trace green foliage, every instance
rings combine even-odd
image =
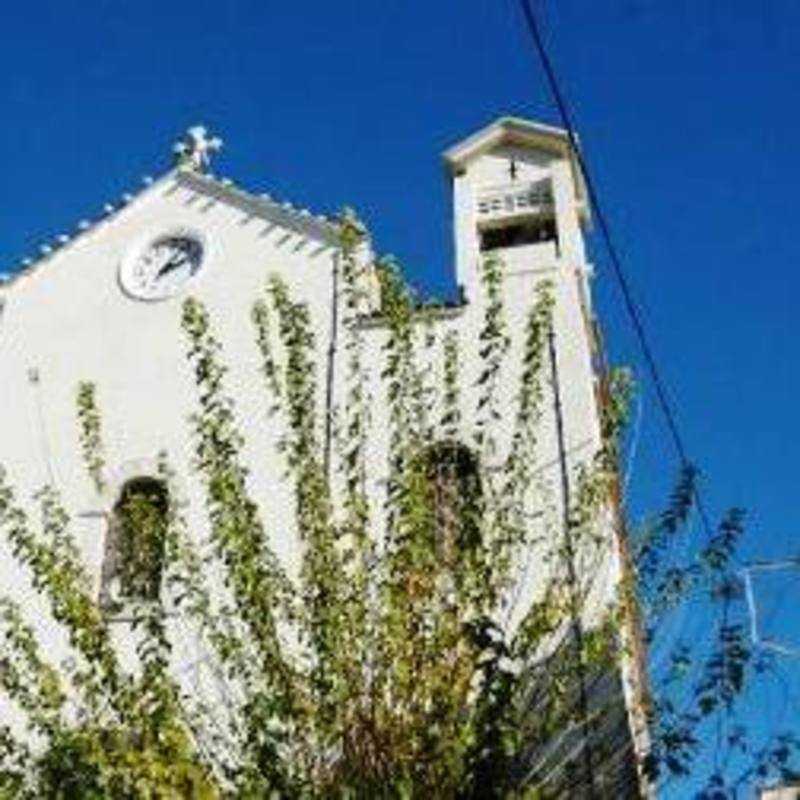
[[[292,500],[290,520],[270,513],[269,499],[253,496],[220,342],[207,309],[194,298],[183,303],[181,323],[196,387],[196,407],[190,418],[196,478],[204,496],[207,538],[191,530],[164,453],[156,476],[127,485],[113,512],[119,535],[121,593],[130,608],[135,662],[117,652],[111,619],[99,606],[58,495],[50,486],[37,495],[40,519],[33,521],[0,471],[0,527],[67,640],[75,664],[57,668],[41,653],[34,632],[13,600],[0,601],[0,687],[27,719],[27,732],[0,729],[0,798],[246,798],[379,797],[526,798],[579,796],[590,779],[573,753],[592,742],[596,788],[615,779],[619,753],[602,757],[606,720],[621,707],[620,658],[629,658],[633,611],[655,616],[704,582],[720,587],[742,530],[741,514],[733,512],[689,569],[664,568],[661,555],[688,519],[695,496],[695,471],[685,470],[670,504],[635,554],[635,586],[599,594],[595,578],[611,554],[620,438],[633,385],[627,371],[613,372],[604,383],[600,451],[574,471],[567,530],[560,524],[559,495],[542,470],[539,436],[548,398],[548,349],[554,301],[552,284],[537,287],[519,348],[514,350],[505,311],[502,263],[493,257],[483,264],[484,317],[475,342],[418,305],[391,261],[377,269],[381,295],[380,353],[369,350],[364,331],[368,276],[362,257],[363,225],[349,212],[341,218],[340,290],[345,384],[340,397],[322,393],[319,345],[310,311],[278,277],[268,276],[252,314],[269,416],[283,431],[278,448]],[[652,748],[643,766],[654,777],[688,770],[697,750],[696,721],[732,705],[745,684],[748,656],[741,629],[730,623],[719,630],[719,646],[706,659],[690,710],[653,703]],[[79,443],[88,473],[98,493],[105,487],[101,420],[92,383],[78,388]],[[217,690],[200,696],[179,682],[174,669],[178,640],[188,631],[208,654]],[[370,497],[371,437],[379,413],[388,439],[385,498]],[[297,535],[301,554],[296,574],[289,574],[271,547],[276,537]],[[520,610],[521,562],[535,553],[538,589]],[[611,685],[608,695],[578,703],[587,683]],[[692,671],[688,650],[673,660],[676,682]],[[480,365],[474,385],[463,385],[465,355]],[[513,418],[502,419],[502,391],[515,396]],[[367,374],[379,368],[377,385]]]
[[[149,479],[137,479],[123,487],[122,495],[115,509],[115,523],[119,528],[118,535],[121,593],[122,597],[157,600],[160,594],[167,527],[167,512],[168,498],[163,483]]]
[[[103,475],[104,461],[102,456],[101,437],[101,419],[96,399],[96,386],[89,382],[81,382],[78,387],[77,398],[77,414],[80,430],[80,441],[83,457],[89,474],[98,492],[102,491],[104,487]]]

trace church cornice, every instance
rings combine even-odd
[[[186,185],[237,207],[255,216],[259,216],[332,246],[337,246],[339,242],[339,224],[337,220],[324,215],[314,214],[308,209],[295,206],[290,202],[277,199],[266,193],[256,194],[237,185],[230,178],[221,178],[208,173],[179,169],[176,177]]]

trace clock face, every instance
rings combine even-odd
[[[161,236],[151,241],[142,248],[137,249],[122,265],[120,277],[123,288],[130,294],[140,299],[151,300],[163,299],[174,295],[193,277],[199,272],[204,260],[204,246],[199,237],[189,234],[176,233]]]

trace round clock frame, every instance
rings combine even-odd
[[[119,284],[126,295],[140,301],[155,302],[168,299],[178,294],[208,266],[210,246],[207,236],[194,229],[185,227],[174,227],[151,233],[141,239],[128,250],[120,263],[118,274]]]

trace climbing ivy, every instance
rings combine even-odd
[[[633,383],[627,370],[612,371],[599,385],[600,439],[598,451],[569,469],[570,505],[543,460],[543,422],[552,404],[550,351],[555,287],[546,280],[537,285],[516,347],[506,313],[502,261],[492,256],[482,262],[482,323],[474,340],[435,309],[421,306],[390,259],[370,265],[363,226],[351,211],[341,216],[337,286],[341,326],[337,352],[323,352],[312,310],[276,275],[266,275],[251,316],[263,383],[265,418],[278,433],[275,452],[247,454],[252,467],[281,460],[286,506],[256,493],[244,459],[245,442],[214,321],[199,299],[185,300],[180,323],[196,391],[190,422],[196,497],[202,497],[206,534],[196,530],[197,509],[177,494],[169,455],[159,453],[157,482],[128,493],[114,511],[123,530],[123,589],[131,607],[124,623],[100,608],[68,514],[55,488],[45,487],[32,504],[20,501],[7,473],[0,470],[0,529],[64,636],[69,662],[54,664],[15,599],[0,599],[0,688],[26,720],[23,726],[0,728],[0,798],[128,798],[607,797],[634,793],[637,779],[659,783],[692,770],[700,754],[703,721],[731,711],[750,677],[751,655],[741,626],[724,616],[710,648],[699,658],[685,644],[673,649],[669,684],[691,685],[691,702],[679,704],[658,687],[638,684],[633,728],[639,750],[635,757],[619,674],[640,661],[662,618],[691,594],[729,598],[731,567],[744,522],[734,510],[686,564],[665,557],[676,538],[685,534],[696,498],[696,470],[684,469],[666,510],[635,536],[624,536],[618,466]],[[99,494],[105,488],[101,416],[93,383],[82,382],[77,391],[78,442],[89,477]],[[188,640],[213,679],[211,692],[196,692],[176,671],[178,652]],[[758,752],[764,771],[786,774],[794,742],[785,737]],[[279,559],[273,543],[294,536],[300,559],[290,568]],[[325,385],[322,378],[328,358],[339,358],[343,385]],[[115,631],[128,624],[135,652],[122,656]],[[619,784],[623,763],[634,764],[627,784]],[[376,279],[381,299],[377,320],[372,309]],[[374,439],[388,442],[377,463]]]
[[[104,485],[103,472],[104,464],[101,441],[101,418],[96,399],[96,388],[94,384],[86,381],[79,383],[77,395],[77,415],[80,428],[80,440],[83,458],[89,475],[97,491],[102,492]]]

